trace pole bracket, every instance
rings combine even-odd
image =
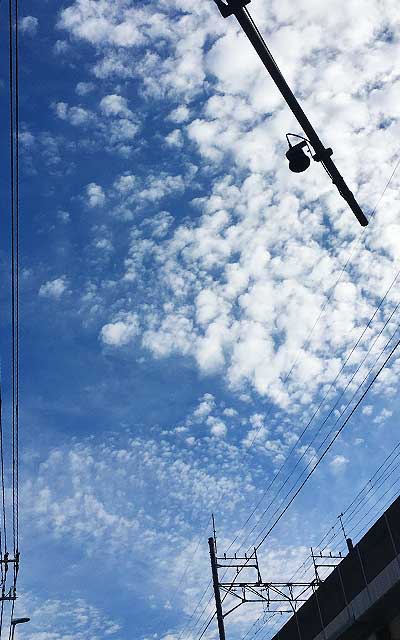
[[[223,17],[226,18],[234,14],[238,9],[242,8],[251,2],[251,0],[227,0],[227,3],[223,2],[223,0],[214,0],[214,1]]]
[[[314,160],[314,161],[318,162],[325,161],[333,155],[333,151],[332,148],[324,148],[323,151],[318,152],[316,153],[312,156]]]

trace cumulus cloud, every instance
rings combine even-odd
[[[168,116],[168,119],[179,124],[180,124],[188,120],[190,116],[190,112],[189,108],[185,105],[180,105],[173,110],[172,110]]]
[[[39,297],[51,298],[56,300],[60,298],[66,292],[68,288],[68,284],[67,280],[65,276],[61,276],[61,277],[48,281],[40,286],[39,291]]]
[[[379,414],[373,419],[373,423],[376,424],[381,425],[393,415],[393,411],[386,408],[383,408]]]
[[[33,16],[25,16],[20,19],[19,27],[22,32],[32,36],[37,33],[39,23],[37,18]]]
[[[84,96],[94,91],[95,87],[95,86],[93,82],[78,82],[76,86],[75,90],[78,95],[83,96]]]
[[[95,183],[91,183],[87,185],[86,189],[87,203],[89,207],[93,208],[98,207],[102,207],[105,203],[106,198],[103,190],[101,186]]]
[[[334,473],[341,473],[350,461],[343,455],[340,454],[333,457],[329,464],[330,467]]]
[[[121,96],[116,94],[112,94],[103,97],[100,103],[100,108],[105,115],[110,116],[115,116],[120,115],[130,117],[132,114],[127,105],[127,100]]]
[[[67,41],[63,40],[56,40],[55,45],[54,43],[53,51],[56,56],[60,56],[65,54],[69,49],[69,46]]]
[[[81,443],[52,452],[26,486],[27,515],[42,535],[63,540],[94,556],[100,551],[126,561],[142,559],[144,547],[158,560],[157,588],[181,576],[189,556],[192,564],[182,607],[188,614],[209,569],[206,549],[200,571],[193,567],[196,545],[193,523],[206,522],[213,504],[221,504],[221,549],[258,497],[262,482],[276,471],[308,418],[331,383],[394,276],[399,247],[399,179],[395,175],[371,225],[359,240],[359,229],[318,163],[300,177],[287,172],[285,132],[299,129],[234,20],[222,21],[213,2],[194,3],[189,0],[162,0],[134,5],[124,0],[99,1],[69,0],[58,15],[68,46],[78,57],[84,41],[82,82],[76,86],[76,104],[59,102],[57,118],[89,135],[75,135],[78,156],[81,145],[122,156],[84,192],[89,207],[107,205],[107,231],[93,230],[90,248],[97,262],[82,295],[82,304],[90,305],[100,343],[109,349],[135,343],[156,358],[179,356],[201,373],[201,390],[210,389],[176,425],[163,425],[161,436],[149,441],[135,436],[127,442]],[[357,0],[336,3],[328,13],[322,3],[253,2],[250,8],[278,61],[327,145],[332,144],[338,165],[364,206],[376,203],[396,161],[399,125],[398,74],[398,17],[393,3],[371,1],[361,16]],[[393,290],[348,363],[345,376],[353,374],[399,299]],[[151,166],[139,160],[147,142],[136,134],[143,118],[147,132],[155,122]],[[218,401],[216,389],[222,381],[234,392],[233,409]],[[50,157],[58,164],[64,148],[57,137],[46,139]],[[352,472],[347,456],[333,457],[329,473]],[[316,458],[316,446],[295,446],[302,466]],[[286,557],[271,552],[266,566],[281,571],[290,564]],[[112,271],[99,269],[99,253],[114,248]],[[385,392],[397,386],[399,363],[386,372]],[[264,463],[259,466],[241,465],[250,445]],[[295,518],[284,527],[291,532],[302,530]],[[97,93],[86,90],[89,72]],[[378,353],[379,342],[360,374]],[[140,154],[129,156],[135,144],[141,145]],[[391,37],[384,35],[388,23],[394,28]],[[263,481],[256,487],[253,480],[256,471]],[[249,404],[246,418],[239,399]],[[174,550],[174,567],[165,561]]]
[[[300,178],[289,174],[284,160],[284,132],[297,128],[291,115],[235,21],[222,21],[212,3],[190,8],[184,21],[170,23],[176,8],[175,0],[151,5],[152,21],[146,6],[134,14],[122,3],[117,1],[96,7],[78,0],[61,12],[59,27],[94,46],[98,57],[92,72],[103,78],[136,78],[145,96],[157,100],[167,96],[175,103],[165,117],[187,135],[212,177],[230,170],[230,174],[215,180],[210,192],[192,202],[200,216],[177,226],[173,237],[157,246],[135,235],[125,263],[124,280],[137,283],[143,264],[138,268],[137,251],[156,267],[160,299],[150,311],[143,343],[157,358],[174,352],[193,358],[203,373],[220,373],[232,388],[244,390],[249,386],[284,407],[308,402],[318,388],[333,379],[343,358],[365,324],[390,278],[398,250],[399,208],[394,189],[387,189],[384,225],[377,215],[358,252],[352,255],[351,271],[337,278],[350,253],[359,227],[317,164]],[[277,59],[326,139],[335,141],[335,159],[364,206],[376,201],[389,175],[396,150],[395,133],[399,117],[395,98],[395,39],[378,37],[386,22],[397,26],[396,16],[389,3],[382,14],[371,1],[369,18],[359,15],[358,3],[351,1],[327,14],[304,1],[288,12],[277,2],[254,6],[254,14]],[[128,173],[115,181],[115,213],[126,220],[132,219],[135,211],[172,193],[182,192],[193,179],[164,173],[143,179]],[[117,92],[103,96],[99,108],[107,118],[131,118],[127,100]],[[168,47],[162,54],[157,47],[147,56],[145,42],[157,42],[161,35]],[[179,143],[180,135],[172,131],[169,143]],[[392,126],[382,126],[383,111],[389,118]],[[201,95],[203,102],[194,106],[193,97]],[[357,38],[350,26],[357,20]],[[129,61],[135,56],[134,73]],[[377,85],[377,77],[389,79]],[[289,385],[284,383],[290,371]]]
[[[59,102],[54,105],[55,113],[61,120],[68,121],[71,125],[75,126],[79,126],[87,124],[91,120],[93,116],[91,112],[81,107],[70,107],[67,103],[63,102]]]
[[[206,421],[206,422],[209,427],[212,435],[218,437],[222,437],[226,436],[227,432],[227,427],[225,423],[221,420],[213,416],[209,416]]]
[[[177,129],[176,129],[172,131],[166,136],[165,140],[168,146],[175,147],[179,148],[183,146],[184,142],[183,137],[181,130]]]
[[[199,404],[193,412],[193,418],[200,421],[208,417],[210,413],[211,413],[215,406],[215,399],[213,395],[207,392],[202,398]]]
[[[102,342],[107,345],[119,347],[127,344],[136,336],[139,331],[139,324],[137,315],[129,313],[121,313],[115,318],[113,322],[107,324],[102,327],[100,335]]]

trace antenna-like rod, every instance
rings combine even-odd
[[[240,25],[250,41],[283,97],[299,123],[315,152],[313,159],[319,163],[320,161],[341,195],[347,203],[362,227],[368,226],[368,221],[348,186],[338,170],[331,157],[333,152],[331,148],[325,148],[282,74],[279,68],[245,6],[252,0],[214,0],[223,17],[235,15]],[[304,168],[299,167],[291,170],[303,172]]]
[[[339,514],[338,518],[340,522],[341,528],[344,535],[345,540],[348,548],[348,551],[350,552],[354,549],[352,539],[347,537],[346,534],[343,523],[342,518],[345,515],[342,513],[340,514]]]

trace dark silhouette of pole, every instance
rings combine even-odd
[[[217,619],[218,623],[219,637],[220,640],[225,640],[225,632],[223,615],[218,574],[218,569],[215,548],[214,538],[210,537],[208,540],[210,553],[212,574],[213,585],[215,598]]]
[[[235,15],[238,21],[276,85],[304,132],[315,152],[313,159],[322,163],[328,174],[337,188],[340,194],[345,200],[362,226],[368,226],[368,221],[348,186],[339,172],[331,157],[333,152],[331,148],[325,148],[279,69],[258,29],[254,23],[245,6],[251,0],[226,0],[226,4],[221,0],[214,0],[223,16]]]

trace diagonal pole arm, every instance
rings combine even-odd
[[[361,226],[365,227],[369,224],[367,219],[332,159],[332,150],[324,146],[303,110],[279,69],[268,48],[245,6],[249,4],[250,0],[226,0],[226,3],[221,0],[214,0],[223,16],[235,15],[238,21],[276,85],[298,122],[315,151],[314,160],[321,162],[340,194],[348,204]]]

